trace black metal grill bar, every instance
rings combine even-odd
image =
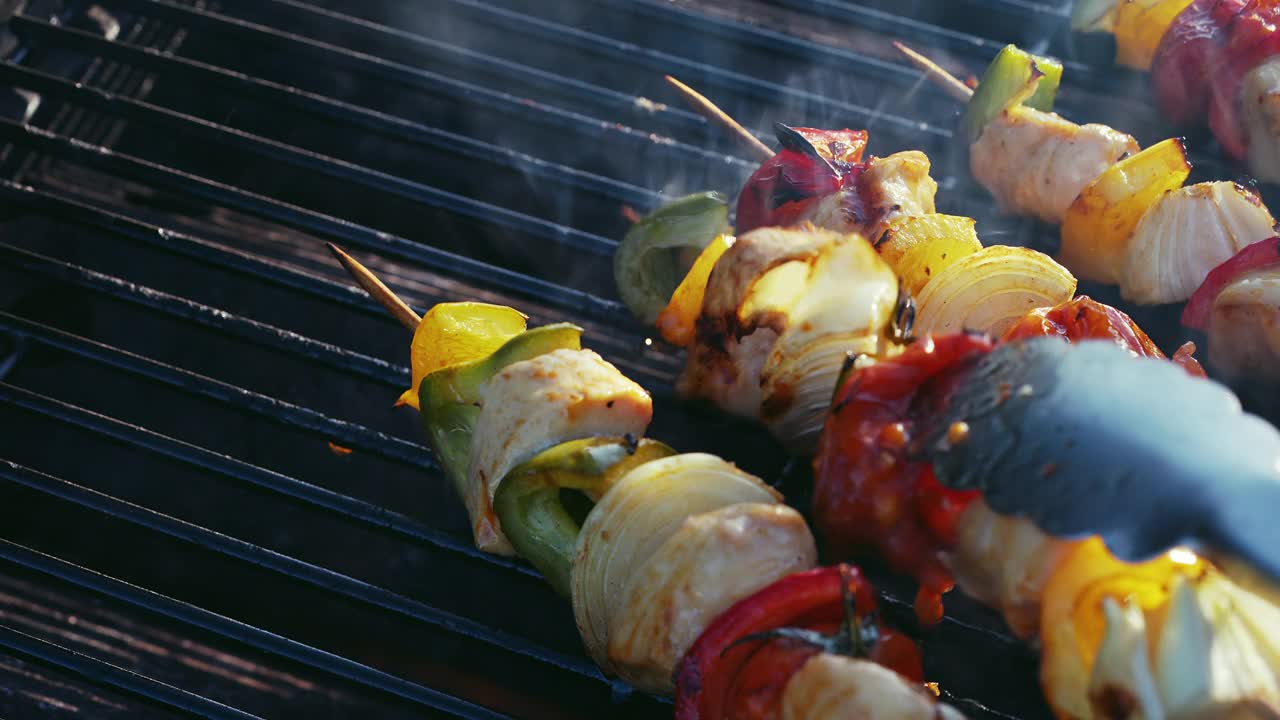
[[[0,179],[0,197],[62,221],[81,224],[235,272],[259,278],[272,284],[297,290],[384,319],[385,313],[373,305],[361,290],[349,284],[335,282],[262,260],[252,255],[189,235],[156,226],[88,204],[73,198]],[[442,251],[397,237],[278,203],[275,209],[282,214],[300,212],[336,232],[348,229],[350,245],[370,248],[390,256],[425,262],[434,269],[453,271],[460,277],[544,301],[583,316],[617,324],[634,321],[619,303]]]
[[[464,59],[468,65],[484,68],[515,79],[521,85],[530,84],[589,101],[625,114],[633,110],[641,99],[637,96],[509,61],[470,49],[331,10],[290,0],[270,0],[276,4],[321,17],[330,22],[358,27],[401,42],[407,46]],[[699,114],[670,106],[658,105],[647,110],[667,125],[689,129],[704,129],[709,126],[707,120]]]
[[[4,312],[0,312],[0,328],[65,352],[170,386],[186,394],[208,398],[235,409],[249,413],[288,427],[313,432],[349,447],[358,448],[413,467],[432,470],[438,469],[434,459],[425,447],[354,423],[329,417],[320,412],[271,397],[83,338]]]
[[[39,190],[0,179],[0,197],[63,221],[82,224],[236,272],[258,277],[271,283],[343,305],[391,325],[384,312],[374,306],[363,291],[347,283],[334,282],[190,235],[162,228],[55,193]],[[619,329],[638,324],[620,303],[414,243],[404,239],[291,206],[267,201],[262,214],[267,218],[311,230],[355,246],[369,247],[386,255],[419,262],[424,256],[432,269],[469,279],[481,286],[495,287],[561,308],[575,318],[588,318]],[[42,149],[61,149],[88,160],[127,163],[133,160],[99,147],[0,120],[0,135],[11,130]],[[679,361],[674,356],[616,357],[614,361],[664,382],[671,380],[671,368],[661,369],[654,363],[669,365]],[[161,166],[143,163],[168,177],[181,178],[180,185],[200,179]],[[199,181],[230,193],[229,197],[249,194],[206,181]],[[597,337],[597,347],[603,343],[617,338],[608,334]],[[248,211],[258,196],[248,196]]]
[[[296,479],[287,475],[251,464],[174,438],[0,381],[0,401],[130,445],[185,464],[218,474],[229,479],[256,487],[303,505],[322,509],[340,517],[423,544],[483,561],[488,564],[532,577],[541,577],[530,565],[478,550],[470,540],[443,533],[400,513]]]
[[[1015,13],[1030,16],[1044,16],[1056,18],[1063,20],[1070,19],[1070,1],[1065,2],[1061,0],[1055,5],[1033,0],[967,0],[968,2],[989,7],[996,11]],[[817,0],[821,2],[832,2],[837,0]]]
[[[1140,73],[1111,64],[1103,66],[1071,58],[1070,47],[1059,40],[1069,36],[1070,3],[1065,3],[1057,8],[1015,0],[963,0],[967,5],[974,6],[974,13],[996,13],[1016,17],[1019,25],[1035,24],[1045,29],[1023,38],[1007,37],[995,40],[968,33],[945,28],[873,8],[866,7],[844,0],[773,0],[784,7],[828,19],[852,24],[899,36],[909,34],[932,46],[962,55],[981,64],[988,63],[1007,42],[1016,41],[1026,44],[1038,45],[1045,40],[1050,40],[1050,47],[1032,47],[1036,52],[1050,52],[1063,63],[1073,85],[1109,94],[1127,94],[1137,87],[1145,86],[1145,82],[1133,83]],[[982,22],[970,22],[969,27],[981,31]],[[1050,37],[1057,30],[1059,37]]]
[[[305,4],[282,0],[279,4],[321,17],[330,22],[356,26],[401,42],[408,46],[461,59],[470,67],[479,67],[515,79],[520,86],[534,86],[549,89],[559,94],[588,101],[624,114],[634,110],[641,98],[634,95],[588,83],[462,47],[334,11]],[[661,119],[664,125],[699,131],[708,127],[708,121],[699,114],[666,105],[655,105],[646,111]]]
[[[934,140],[950,138],[951,130],[858,104],[836,100],[819,94],[782,85],[630,43],[622,42],[600,35],[472,0],[446,0],[486,14],[497,24],[512,31],[543,36],[556,42],[604,55],[620,62],[639,63],[659,73],[675,73],[705,83],[708,89],[721,88],[743,93],[766,101],[789,98],[832,110],[839,110],[861,119],[869,129],[876,122],[885,122],[899,130],[912,134],[932,135]],[[918,81],[918,75],[898,67],[908,78],[906,84]]]
[[[250,254],[106,210],[67,196],[0,179],[0,198],[63,222],[79,224],[149,245],[161,250],[202,261],[218,267],[264,280],[272,284],[296,290],[383,318],[386,314],[371,306],[366,295],[355,286],[331,281],[262,260]]]
[[[654,206],[662,199],[659,193],[620,181],[544,160],[540,158],[399,117],[209,64],[118,40],[109,40],[99,35],[24,15],[15,15],[9,27],[32,42],[43,42],[117,60],[153,71],[171,74],[185,82],[218,85],[238,95],[258,98],[354,126],[412,144],[437,148],[513,168],[567,187],[578,188],[644,209]]]
[[[638,63],[653,69],[656,74],[671,73],[706,83],[706,89],[725,88],[767,100],[787,97],[832,110],[840,110],[862,119],[883,121],[907,131],[949,137],[951,132],[921,122],[882,112],[861,105],[834,100],[818,94],[792,88],[672,55],[491,6],[483,6],[464,0],[448,1],[491,14],[494,21],[519,33],[546,37],[566,47],[575,47],[632,64]],[[395,65],[386,61],[210,11],[178,6],[166,0],[121,0],[126,4],[150,15],[181,23],[201,24],[225,30],[232,29],[266,35],[277,41],[324,48],[334,54],[329,60],[350,64],[352,56],[381,65]],[[717,162],[725,162],[727,157],[688,146],[682,146],[700,155],[708,155]],[[530,110],[529,100],[513,98],[525,114]],[[306,10],[312,7],[297,2],[290,6]],[[535,103],[533,108],[541,112],[547,110],[547,106]],[[648,141],[650,135],[627,128]],[[663,141],[664,145],[682,145],[673,141]],[[469,90],[465,95],[471,100],[475,99]],[[490,94],[506,95],[485,89]],[[616,123],[606,123],[612,129]]]
[[[776,0],[780,5],[824,18],[846,22],[861,28],[893,35],[904,40],[917,40],[932,46],[989,60],[1007,43],[943,27],[935,24],[841,0]],[[1012,0],[984,0],[988,5],[1005,5],[1007,13],[1012,11],[1029,18],[1043,16],[1060,22],[1066,19],[1067,13],[1047,13],[1043,6],[1026,4]],[[1086,71],[1088,67],[1067,59],[1063,63],[1073,71]]]
[[[783,32],[722,17],[714,17],[692,9],[660,0],[603,0],[609,4],[627,9],[640,9],[655,17],[676,18],[681,25],[767,48],[784,48],[799,56],[819,64],[840,68],[844,72],[873,75],[882,80],[908,86],[918,79],[919,74],[913,69],[872,56],[824,44]],[[1004,45],[972,35],[947,29],[937,25],[865,7],[852,6],[847,18],[857,28],[881,33],[905,40],[917,40],[954,50],[972,52],[979,50],[993,54]],[[814,0],[808,0],[797,9],[809,10]]]
[[[431,606],[351,577],[155,511],[0,458],[0,477],[47,495],[59,498],[83,507],[268,570],[335,594],[372,606],[545,663],[587,678],[608,682],[598,668],[585,658],[571,657],[523,638]]]
[[[48,278],[90,289],[129,303],[157,310],[169,316],[198,323],[260,346],[272,348],[344,372],[368,378],[393,387],[406,387],[410,381],[410,372],[408,368],[264,323],[240,316],[178,296],[135,284],[129,281],[35,253],[0,242],[0,255],[9,258],[15,266]]]
[[[256,716],[77,652],[8,627],[0,625],[0,646],[10,651],[69,672],[82,678],[150,701],[185,714],[217,720],[262,720]]]
[[[400,177],[306,150],[142,101],[106,92],[33,69],[10,63],[0,63],[0,80],[85,107],[96,109],[157,127],[170,129],[214,142],[264,158],[285,163],[302,171],[311,172],[456,213],[608,258],[617,243],[611,239],[546,221]]]
[[[710,151],[669,138],[656,138],[650,133],[623,125],[452,78],[420,68],[413,67],[211,11],[179,5],[163,0],[119,0],[118,4],[132,8],[141,13],[187,27],[202,27],[214,32],[237,33],[265,41],[273,47],[286,46],[281,52],[294,57],[314,57],[327,66],[344,68],[426,91],[442,92],[474,104],[485,105],[528,122],[534,121],[553,124],[587,137],[606,137],[607,142],[652,148],[696,161],[735,164],[749,169],[751,165],[742,159]]]
[[[621,303],[399,237],[160,165],[114,152],[109,149],[7,121],[0,121],[0,132],[10,139],[110,170],[136,173],[136,177],[165,181],[213,201],[353,247],[420,264],[432,270],[549,304],[581,317],[621,326],[635,323]],[[379,316],[363,293],[349,284],[336,283],[267,263],[248,254],[101,209],[67,197],[0,179],[0,195],[43,211],[62,220],[72,220],[120,234],[145,243],[318,296]]]
[[[204,630],[264,652],[287,658],[303,665],[364,686],[400,697],[426,707],[469,718],[497,720],[503,716],[455,697],[394,676],[348,659],[116,579],[0,538],[0,558],[12,563],[131,605]]]

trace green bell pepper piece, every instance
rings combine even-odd
[[[602,493],[629,471],[647,462],[676,454],[674,450],[663,443],[646,439],[637,442],[629,438],[597,437],[562,443],[543,452],[509,472],[500,483],[495,496],[494,507],[504,532],[518,553],[536,567],[559,594],[569,596],[571,567],[580,524],[566,508],[561,492],[571,490]]]
[[[963,129],[970,144],[978,140],[987,124],[1009,108],[1020,105],[1046,112],[1051,111],[1064,67],[1059,61],[1031,54],[1012,45],[1006,45],[988,67],[968,104],[962,122]]]
[[[461,498],[465,496],[472,433],[480,412],[479,402],[481,389],[488,380],[509,365],[560,349],[579,349],[582,329],[566,322],[534,328],[512,338],[487,357],[437,371],[424,377],[418,390],[423,427],[428,439],[428,443]]]
[[[616,286],[623,301],[633,313],[647,324],[652,324],[665,306],[701,251],[719,234],[730,232],[727,203],[717,192],[703,192],[673,200],[642,219],[631,228],[615,251],[613,268]]]

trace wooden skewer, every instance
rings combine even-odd
[[[405,327],[415,332],[422,318],[389,288],[370,270],[343,250],[332,243],[326,243],[328,248],[357,283],[363,289]]]
[[[943,68],[927,57],[913,50],[901,42],[893,41],[894,47],[904,54],[916,67],[924,71],[928,78],[954,98],[964,103],[968,102],[973,94],[973,90]]]
[[[666,74],[665,80],[680,93],[693,108],[709,120],[725,129],[761,160],[766,160],[773,157],[775,153],[758,138],[707,98],[672,76]]]

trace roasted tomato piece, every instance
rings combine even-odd
[[[893,570],[913,576],[920,584],[916,610],[922,621],[935,622],[941,619],[940,596],[954,585],[940,557],[953,541],[955,520],[977,493],[950,491],[938,484],[928,463],[912,460],[909,450],[918,418],[929,410],[914,402],[921,389],[946,382],[949,374],[991,350],[993,342],[982,336],[960,334],[921,338],[900,354],[851,372],[838,389],[814,462],[815,474],[814,517],[833,557],[868,555],[883,558]]]
[[[1080,296],[1058,306],[1035,309],[1003,335],[1002,342],[1042,336],[1059,337],[1070,342],[1094,339],[1110,340],[1138,356],[1165,359],[1165,355],[1128,315],[1114,307],[1096,301],[1086,296]],[[1175,352],[1171,360],[1185,369],[1189,374],[1204,377],[1205,373],[1199,362],[1194,358],[1195,343],[1186,343]]]

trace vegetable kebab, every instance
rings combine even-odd
[[[1280,182],[1280,39],[1277,35],[1280,3],[1273,0],[1077,0],[1072,17],[1073,30],[1114,34],[1119,64],[1150,71],[1156,100],[1162,111],[1174,122],[1182,125],[1207,124],[1226,152],[1238,161],[1246,161],[1252,175],[1269,182]]]
[[[1275,220],[1253,190],[1233,182],[1209,182],[1183,187],[1191,169],[1181,140],[1169,139],[1141,151],[1131,137],[1097,124],[1080,126],[1048,111],[1061,73],[1061,64],[1008,45],[993,61],[965,109],[962,125],[970,143],[970,165],[975,178],[995,196],[1003,209],[1062,224],[1059,260],[1082,279],[1118,285],[1124,298],[1144,305],[1187,301],[1215,268],[1274,234]],[[1263,379],[1280,379],[1274,295],[1254,291],[1228,294],[1221,313],[1187,317],[1192,327],[1209,331],[1211,359],[1228,374],[1247,373]],[[1208,321],[1232,316],[1241,326],[1209,328]],[[910,52],[917,63],[929,62]]]
[[[768,685],[753,687],[750,701],[763,717],[826,718],[832,708],[857,706],[869,718],[930,720],[959,714],[941,709],[922,684],[921,655],[913,642],[878,622],[872,590],[854,568],[815,568],[816,546],[804,519],[761,480],[710,454],[679,454],[660,442],[642,438],[653,411],[649,395],[597,354],[580,346],[581,329],[564,323],[527,329],[525,316],[509,307],[470,302],[437,304],[421,319],[356,260],[330,246],[357,281],[414,331],[411,359],[416,390],[405,392],[402,402],[419,408],[431,449],[465,502],[477,547],[490,553],[525,556],[560,594],[570,597],[583,644],[602,669],[648,691],[670,692],[678,662],[709,626],[717,632],[704,642],[773,647],[774,639],[753,634],[768,631],[787,644],[788,669],[771,672]],[[715,683],[732,675],[716,667],[718,656],[697,665],[717,702],[733,702],[734,692]]]

